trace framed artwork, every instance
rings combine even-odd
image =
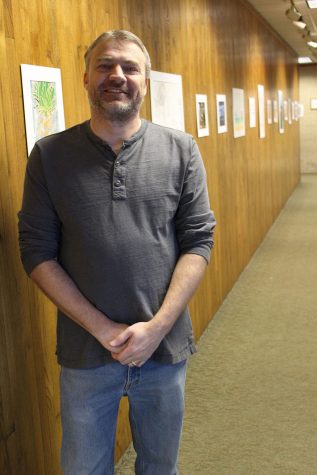
[[[304,106],[301,102],[301,104],[299,104],[299,113],[300,117],[303,117],[304,115]]]
[[[284,120],[287,121],[288,121],[288,101],[286,100],[284,100]]]
[[[278,111],[279,127],[279,131],[280,133],[284,133],[284,112],[283,95],[283,91],[279,90],[278,91]]]
[[[268,124],[272,124],[273,122],[272,107],[272,103],[271,99],[267,99],[267,120]]]
[[[295,120],[295,103],[296,102],[292,101],[292,120]]]
[[[233,130],[234,138],[237,138],[245,136],[245,118],[244,95],[244,90],[236,88],[232,88],[233,102]]]
[[[258,88],[258,100],[259,120],[259,137],[261,138],[265,138],[265,105],[264,90],[264,86],[262,85],[258,85],[257,90]]]
[[[29,155],[36,141],[43,137],[56,133],[65,129],[65,125],[61,78],[61,69],[23,64],[21,64],[22,89],[23,93],[24,110],[26,133],[28,153]]]
[[[294,104],[294,114],[295,120],[298,120],[299,119],[301,115],[300,116],[301,110],[300,103],[297,101],[295,101]]]
[[[291,124],[292,124],[292,102],[290,98],[288,100],[288,123]]]
[[[273,119],[274,123],[278,123],[278,103],[276,99],[274,99],[273,102]]]
[[[250,128],[255,128],[256,126],[256,104],[255,97],[249,97],[249,124]]]
[[[219,134],[222,133],[226,133],[228,129],[227,122],[227,112],[226,95],[221,94],[217,94],[216,97],[217,122],[217,130]]]
[[[198,137],[202,137],[209,136],[209,131],[208,112],[207,99],[207,95],[196,94],[196,109],[197,127],[197,131]]]
[[[152,121],[157,124],[169,127],[183,131],[185,131],[183,101],[182,82],[182,78],[180,75],[165,73],[163,72],[151,71],[150,80],[150,95],[151,105]]]

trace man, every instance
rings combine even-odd
[[[115,30],[103,34],[92,43],[85,55],[86,68],[84,82],[91,108],[91,120],[41,140],[36,144],[28,161],[22,209],[19,214],[19,225],[21,256],[26,272],[58,307],[57,348],[58,361],[61,365],[61,408],[63,432],[62,465],[64,475],[112,475],[117,413],[120,398],[127,395],[130,405],[130,420],[134,446],[137,453],[136,474],[166,475],[177,474],[177,457],[182,424],[186,360],[195,350],[187,304],[199,284],[207,264],[212,244],[212,232],[215,222],[209,207],[204,168],[196,144],[188,134],[158,126],[140,119],[139,111],[146,92],[150,69],[150,58],[141,40],[130,32]]]

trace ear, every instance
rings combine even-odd
[[[149,84],[149,79],[146,79],[145,82],[144,93],[144,97],[147,93],[147,92]]]

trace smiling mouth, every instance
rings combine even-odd
[[[107,94],[127,94],[127,92],[123,90],[111,88],[112,89],[105,89],[103,92]]]

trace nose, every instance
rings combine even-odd
[[[119,65],[121,64],[115,64],[117,65],[113,65],[109,75],[109,78],[112,80],[121,80],[125,81],[126,79],[121,66]]]

